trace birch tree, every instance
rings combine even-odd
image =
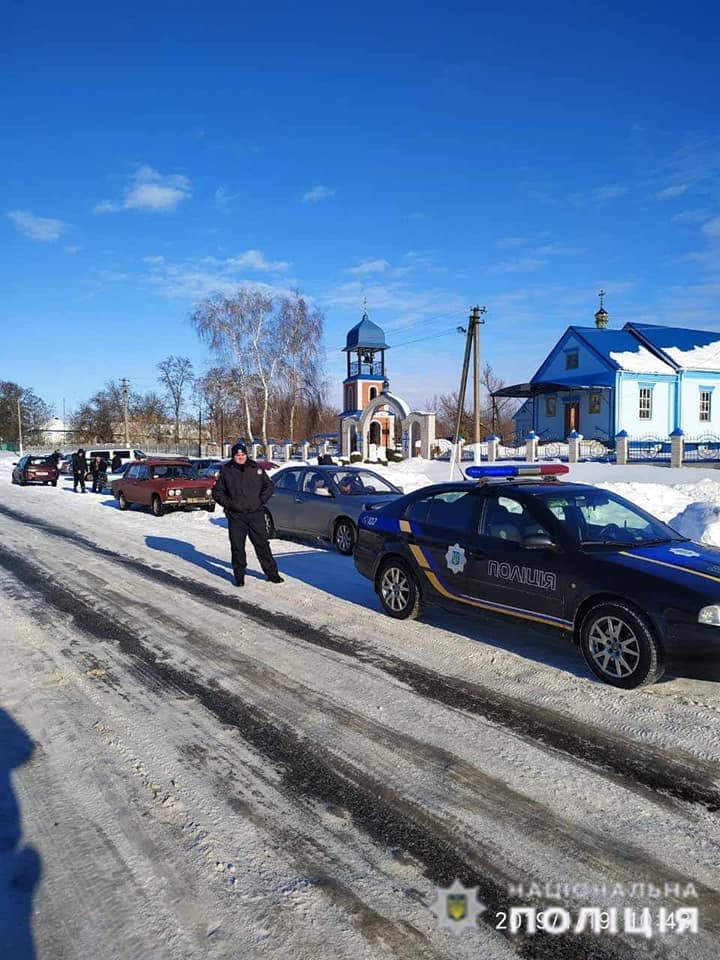
[[[320,355],[324,324],[324,317],[320,311],[310,309],[305,299],[296,290],[291,297],[282,298],[279,309],[279,345],[281,352],[281,369],[289,401],[289,439],[295,440],[295,421],[297,406],[301,402],[314,406],[317,400],[316,391],[322,375]]]
[[[179,431],[180,417],[186,392],[194,380],[193,369],[191,361],[187,357],[171,356],[158,363],[157,367],[160,372],[159,382],[165,387],[174,413],[175,421],[175,442],[179,442]]]

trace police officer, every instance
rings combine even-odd
[[[273,483],[262,468],[253,460],[248,458],[246,444],[239,442],[232,447],[232,459],[221,467],[218,478],[213,488],[213,497],[225,510],[227,518],[235,586],[243,586],[247,562],[245,549],[246,537],[249,536],[265,575],[270,582],[277,583],[283,582],[270,548],[267,533],[264,506],[273,494]]]
[[[88,471],[88,467],[84,448],[79,448],[77,452],[72,455],[73,486],[74,492],[77,492],[79,482],[82,493],[86,493],[85,483],[85,479]]]
[[[107,479],[107,461],[102,457],[96,454],[90,466],[90,470],[93,480],[92,493],[102,493],[104,487]]]

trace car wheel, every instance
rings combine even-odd
[[[421,607],[421,594],[416,578],[404,562],[398,558],[393,558],[383,563],[378,574],[376,589],[383,608],[388,615],[397,619],[415,619],[419,614]]]
[[[124,511],[129,509],[130,505],[129,501],[125,497],[124,493],[120,492],[117,497],[118,502],[118,506],[120,510]]]
[[[276,531],[273,519],[271,514],[269,510],[265,509],[264,511],[265,521],[265,525],[266,535],[268,539],[274,539],[276,536]]]
[[[163,516],[165,509],[163,504],[159,496],[154,495],[151,502],[151,506],[152,512],[154,516],[159,517]]]
[[[584,617],[581,628],[580,643],[583,654],[588,665],[598,678],[611,685],[627,689],[655,683],[664,674],[664,661],[663,652],[650,623],[642,613],[622,601],[605,601],[591,608]]]
[[[350,520],[340,520],[336,525],[334,533],[334,543],[340,553],[344,555],[352,555],[356,538],[355,528]]]

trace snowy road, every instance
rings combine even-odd
[[[546,958],[717,957],[720,938],[720,683],[678,678],[637,693],[614,690],[594,682],[576,651],[551,633],[435,611],[420,623],[396,623],[381,615],[370,585],[355,574],[351,559],[303,543],[274,542],[285,584],[274,586],[252,576],[241,592],[231,586],[224,519],[196,513],[155,518],[140,509],[121,514],[108,496],[74,495],[65,488],[16,488],[0,475],[0,616],[2,620],[1,708],[35,743],[32,758],[11,775],[25,843],[39,853],[43,875],[32,895],[32,927],[37,958],[377,958]],[[513,905],[566,907],[575,919],[583,906],[698,908],[700,933],[644,936],[623,932],[514,935],[497,928],[499,914]],[[440,929],[431,908],[437,888],[458,879],[474,887],[487,909],[474,929],[457,938]],[[688,899],[633,899],[630,890],[667,884],[698,893]],[[521,899],[512,888],[566,885],[576,887],[569,899]],[[604,900],[583,892],[605,886]]]

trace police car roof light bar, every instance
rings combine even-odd
[[[569,472],[568,466],[564,464],[539,464],[537,465],[496,465],[482,466],[476,465],[466,468],[465,473],[468,478],[480,481],[495,479],[505,479],[539,477],[555,477]]]

